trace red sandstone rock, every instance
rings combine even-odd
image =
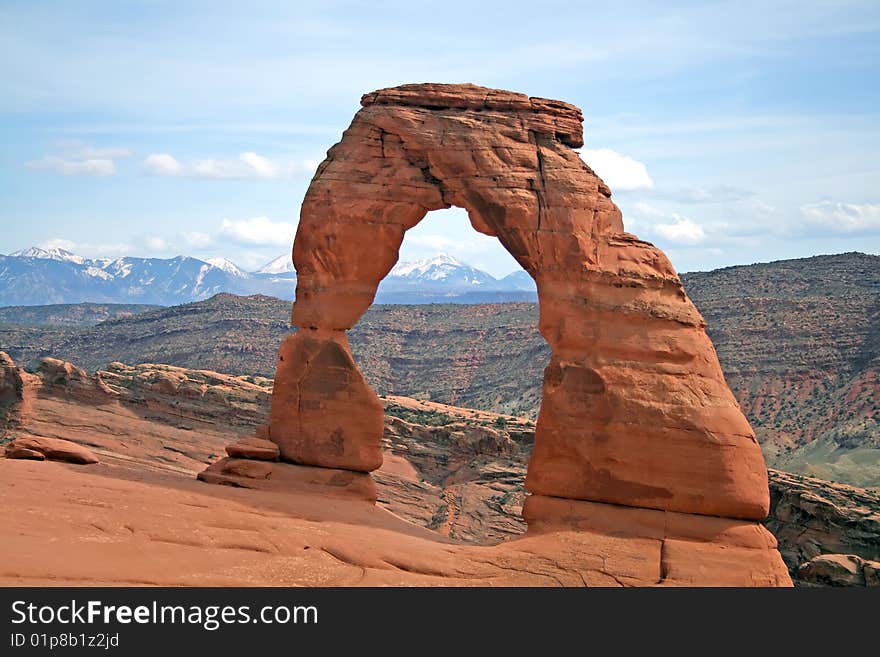
[[[227,454],[231,457],[237,458],[270,461],[277,461],[280,455],[280,451],[277,445],[269,440],[253,437],[247,437],[226,447]]]
[[[37,367],[36,374],[41,387],[50,389],[54,388],[53,393],[60,396],[74,396],[85,400],[99,398],[107,395],[114,396],[115,394],[98,375],[91,375],[81,368],[67,361],[48,357],[42,359]]]
[[[47,384],[64,384],[75,381],[87,381],[90,377],[85,371],[69,362],[53,358],[42,358],[38,366],[37,372]]]
[[[381,441],[384,424],[382,405],[355,365],[345,333],[338,331],[314,331],[305,329],[288,337],[280,348],[271,411],[271,440],[279,445],[282,460],[303,464],[368,472],[382,466]]]
[[[671,264],[660,250],[624,231],[621,212],[610,199],[610,191],[572,148],[583,144],[580,110],[565,103],[468,85],[423,84],[366,93],[354,121],[317,170],[305,198],[292,254],[299,277],[292,321],[320,338],[289,338],[281,352],[292,360],[279,362],[272,408],[271,439],[279,444],[283,458],[312,464],[368,470],[378,466],[376,397],[361,381],[341,332],[352,327],[373,300],[379,282],[395,264],[405,231],[417,224],[428,211],[455,205],[467,209],[474,229],[497,238],[537,282],[541,308],[540,329],[554,352],[545,374],[544,395],[527,483],[532,493],[689,513],[759,520],[768,513],[769,499],[765,464],[754,434],[727,386],[700,314],[688,299]],[[309,361],[321,344],[346,345],[325,365]]]
[[[99,460],[92,451],[81,445],[62,439],[32,436],[18,437],[6,446],[5,458],[16,459],[32,459],[41,460],[45,459],[80,464],[87,464],[98,463]]]
[[[23,386],[20,373],[13,360],[4,352],[0,351],[0,405],[5,406],[10,406],[20,401]]]
[[[41,461],[46,459],[46,456],[41,452],[25,447],[20,447],[10,444],[5,447],[4,452],[5,458],[16,459],[36,460]]]
[[[198,479],[209,483],[264,490],[292,493],[308,493],[320,495],[351,497],[375,503],[377,497],[375,484],[369,475],[353,471],[231,458],[225,458],[217,462],[198,474]]]
[[[764,526],[756,522],[613,505],[533,495],[526,499],[522,514],[530,526],[527,536],[576,531],[591,534],[627,538],[635,544],[641,544],[644,555],[656,555],[658,577],[655,585],[677,586],[711,582],[711,586],[791,586],[791,581],[786,567],[777,549],[776,539]]]
[[[44,383],[37,375],[24,382],[32,406],[13,434],[65,436],[100,446],[102,463],[85,469],[59,464],[0,459],[0,491],[6,508],[1,539],[11,567],[0,578],[0,584],[41,586],[47,583],[260,586],[318,585],[649,586],[788,583],[777,574],[776,552],[752,523],[569,500],[548,500],[591,511],[558,513],[536,496],[525,537],[518,522],[526,440],[517,437],[521,452],[511,452],[513,417],[503,430],[473,424],[494,421],[496,415],[397,398],[393,406],[449,414],[461,421],[438,427],[418,426],[389,416],[385,439],[387,462],[394,467],[378,476],[382,501],[376,504],[372,478],[362,473],[255,460],[224,458],[201,477],[225,486],[202,486],[193,476],[226,445],[254,431],[268,416],[269,392],[238,377],[159,365],[114,366],[97,374],[114,394],[106,397],[93,385],[90,398],[69,394],[68,385]],[[181,381],[176,393],[159,391],[152,383],[165,378]],[[511,539],[493,546],[453,543],[449,537],[468,540]],[[447,505],[449,515],[440,527],[431,522],[441,503]],[[206,388],[202,396],[181,395],[181,387]],[[490,525],[508,529],[497,535],[484,529]],[[495,515],[500,502],[506,518]]]
[[[836,586],[880,586],[880,562],[867,560],[853,554],[824,554],[815,557],[798,568],[797,576],[799,580],[812,584]]]
[[[720,584],[766,585],[772,582],[772,570],[759,574],[758,562],[770,552],[704,540],[665,540],[639,536],[639,526],[619,535],[597,531],[529,532],[524,536],[492,546],[458,544],[423,527],[416,527],[378,505],[360,499],[328,495],[329,486],[268,489],[205,485],[190,478],[149,469],[123,469],[101,464],[92,468],[72,468],[53,463],[0,460],[0,492],[4,501],[2,532],[4,563],[0,585],[19,586],[73,585],[236,586],[551,586],[708,586]],[[285,464],[247,461],[269,467],[307,469]],[[341,474],[369,481],[369,475],[348,471]],[[308,468],[319,473],[340,473],[328,469]]]

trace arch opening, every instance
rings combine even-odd
[[[497,280],[522,269],[497,238],[475,231],[466,209],[452,206],[450,208],[430,211],[414,226],[406,231],[399,253],[398,263],[395,268],[405,262],[423,262],[443,253],[463,264],[488,274]]]
[[[362,364],[366,377],[380,395],[401,395],[432,402],[536,420],[543,369],[549,358],[549,347],[537,331],[536,295],[533,280],[524,272],[496,239],[474,231],[465,210],[452,208],[428,212],[422,221],[406,231],[395,266],[378,285],[374,305],[383,305],[382,309],[363,315],[348,333],[354,345],[368,345],[373,340],[382,341],[382,349],[363,348],[370,354]],[[425,353],[415,350],[408,333],[436,333],[437,353]],[[513,358],[522,376],[510,381],[503,372]],[[521,350],[510,350],[511,341],[521,340],[528,335],[528,348]],[[502,310],[486,308],[485,304],[505,303]],[[393,358],[376,359],[380,353],[393,354]],[[521,275],[505,280],[512,272]]]
[[[443,536],[486,546],[521,535],[525,524],[511,519],[520,515],[526,492],[516,478],[531,455],[543,369],[549,358],[549,348],[542,337],[537,351],[511,349],[511,341],[521,336],[523,324],[536,333],[538,321],[533,302],[508,304],[490,323],[487,318],[493,294],[504,300],[501,278],[522,269],[496,237],[476,232],[465,209],[454,207],[432,211],[405,232],[397,263],[379,285],[376,302],[428,303],[415,309],[386,306],[382,313],[397,313],[415,323],[406,328],[418,332],[435,330],[438,353],[411,353],[404,329],[383,333],[384,348],[395,353],[394,364],[387,364],[384,381],[392,384],[376,386],[384,407],[383,462],[377,484],[390,487],[385,494],[387,508],[404,515],[410,509],[393,494],[398,486],[418,485],[420,504],[433,510],[425,526]],[[513,382],[501,376],[500,362],[507,364],[515,358],[521,375]],[[361,319],[350,331],[353,340],[365,343]],[[499,479],[498,471],[506,471],[509,475]],[[446,297],[436,297],[441,286]]]

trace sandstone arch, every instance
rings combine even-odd
[[[527,478],[532,516],[554,506],[551,497],[759,521],[769,507],[766,467],[753,433],[727,386],[701,316],[687,297],[672,266],[661,251],[627,232],[608,188],[573,150],[583,144],[581,111],[566,103],[468,85],[419,84],[381,90],[365,95],[350,127],[317,170],[305,198],[292,254],[299,276],[292,320],[299,329],[280,348],[269,432],[285,460],[303,464],[368,472],[381,465],[382,406],[355,366],[345,334],[371,304],[378,284],[394,265],[405,232],[430,211],[455,205],[467,209],[474,229],[497,238],[537,282],[540,304],[540,329],[553,351],[546,370],[535,444]]]

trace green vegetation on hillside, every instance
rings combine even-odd
[[[92,326],[104,321],[129,317],[142,313],[161,308],[160,306],[141,304],[83,303],[77,304],[61,304],[30,306],[12,306],[0,307],[0,325],[77,327]]]

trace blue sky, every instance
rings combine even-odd
[[[226,256],[249,270],[289,250],[303,194],[316,164],[349,124],[363,92],[407,82],[469,82],[574,102],[586,116],[584,157],[611,185],[628,229],[664,248],[680,271],[855,250],[880,254],[880,5],[876,2],[590,3],[586,2],[219,2],[1,2],[0,13],[0,254],[35,245],[64,246],[85,256]],[[444,251],[501,276],[517,267],[495,240],[472,232],[461,209],[432,213],[407,235],[401,258],[411,260]]]

